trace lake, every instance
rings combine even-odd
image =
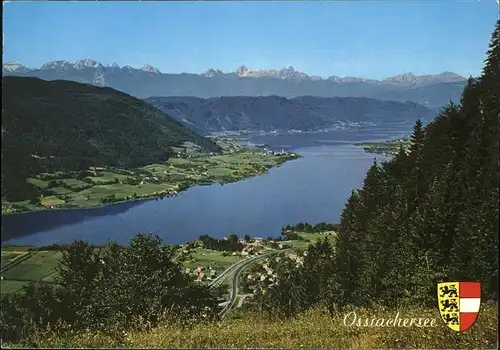
[[[366,172],[375,157],[379,160],[385,160],[383,156],[366,153],[361,147],[353,146],[354,142],[379,140],[400,137],[411,130],[411,125],[394,125],[382,127],[367,127],[313,134],[302,134],[254,137],[250,141],[254,143],[264,143],[275,148],[297,151],[303,158],[287,162],[281,166],[270,170],[267,174],[224,185],[197,186],[182,192],[177,196],[160,200],[135,201],[90,209],[44,211],[6,216],[2,218],[2,244],[43,245],[58,243],[68,243],[78,239],[94,244],[104,244],[111,240],[124,245],[138,232],[152,232],[160,235],[165,242],[175,244],[195,239],[204,234],[219,238],[234,232],[240,236],[247,234],[254,237],[278,236],[282,226],[299,222],[317,223],[322,221],[338,222],[345,202],[352,190],[361,186]]]

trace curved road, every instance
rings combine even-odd
[[[221,318],[234,306],[236,299],[238,291],[238,281],[239,275],[246,266],[256,261],[267,257],[274,254],[278,253],[278,251],[274,251],[269,253],[249,258],[239,262],[231,266],[228,270],[224,271],[224,273],[230,269],[230,272],[234,271],[232,280],[231,293],[230,298],[223,310],[220,312]]]
[[[209,286],[213,288],[218,286],[221,285],[225,278],[230,275],[230,273],[234,271],[238,266],[247,261],[247,259],[245,259],[235,263],[222,272],[222,273],[209,283]]]
[[[222,272],[218,277],[209,283],[210,288],[211,287],[216,287],[220,285],[221,285],[225,278],[229,276],[235,269],[242,265],[246,266],[249,263],[275,253],[274,250],[273,252],[267,253],[266,253],[262,255],[255,256],[241,260],[235,263]]]

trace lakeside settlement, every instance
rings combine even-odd
[[[163,163],[151,164],[135,169],[124,169],[113,167],[92,167],[83,172],[69,172],[41,173],[27,180],[41,192],[37,199],[18,202],[2,201],[2,215],[14,213],[48,209],[64,209],[93,207],[132,200],[171,197],[193,186],[200,185],[221,184],[238,181],[245,178],[265,173],[272,168],[299,157],[296,153],[281,152],[240,145],[235,138],[227,137],[213,137],[214,141],[223,149],[220,154],[201,152],[199,147],[186,141],[182,147],[175,147],[176,156]]]

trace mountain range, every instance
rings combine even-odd
[[[104,65],[92,59],[83,59],[73,63],[61,60],[45,63],[40,68],[32,69],[18,63],[4,63],[2,71],[3,75],[29,76],[49,80],[68,80],[113,88],[139,98],[158,96],[186,96],[204,98],[224,96],[269,96],[273,95],[291,98],[302,96],[335,97],[365,97],[383,100],[404,102],[411,101],[430,107],[442,107],[451,100],[458,102],[462,90],[467,79],[449,71],[436,75],[417,76],[411,73],[398,75],[382,80],[367,79],[355,77],[340,77],[333,75],[326,78],[306,74],[289,67],[278,70],[251,70],[244,66],[238,67],[235,71],[226,73],[216,69],[209,69],[201,74],[187,73],[174,74],[164,73],[149,64],[137,69],[127,65],[122,67],[115,63],[111,65]]]
[[[316,131],[342,127],[346,125],[369,123],[412,123],[417,117],[425,121],[432,119],[436,115],[437,111],[412,102],[383,101],[366,98],[342,97],[327,98],[308,96],[297,97],[292,99],[276,96],[257,97],[243,96],[235,97],[229,96],[205,99],[193,97],[154,97],[143,100],[154,106],[166,114],[190,127],[197,132],[204,134],[222,132],[239,132],[243,131],[254,132]]]

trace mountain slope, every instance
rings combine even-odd
[[[234,131],[284,131],[291,130],[312,131],[334,127],[339,124],[348,123],[370,122],[374,123],[387,122],[411,122],[417,118],[430,119],[435,115],[435,111],[412,102],[405,103],[389,101],[382,101],[365,98],[325,98],[309,96],[304,96],[291,99],[276,96],[262,97],[224,97],[204,99],[189,97],[153,97],[144,100],[195,130],[207,132]]]
[[[218,147],[212,141],[201,136],[144,102],[110,88],[103,88],[66,81],[46,81],[34,78],[3,77],[2,149],[2,189],[13,190],[17,181],[36,171],[53,171],[59,169],[76,170],[85,169],[91,165],[127,166],[132,167],[167,159],[173,152],[170,146],[175,146],[187,141],[197,144],[207,151],[217,151]]]
[[[108,86],[140,98],[146,98],[152,96],[189,96],[203,98],[223,96],[269,96],[274,95],[290,98],[309,95],[324,97],[365,97],[403,102],[411,101],[431,107],[442,107],[451,99],[458,103],[461,91],[465,85],[466,79],[454,73],[446,72],[436,75],[416,76],[410,73],[394,76],[381,81],[354,77],[342,77],[333,76],[326,78],[310,76],[291,67],[287,67],[280,70],[250,70],[242,65],[236,71],[227,73],[214,69],[210,69],[201,74],[184,73],[180,74],[164,74],[157,69],[147,65],[139,69],[128,66],[121,67],[116,64],[105,66],[96,61],[88,59],[72,63],[65,61],[48,62],[38,69],[29,69],[18,64],[7,63],[3,67],[3,75],[31,76],[47,80],[63,79],[93,84],[99,86]]]

